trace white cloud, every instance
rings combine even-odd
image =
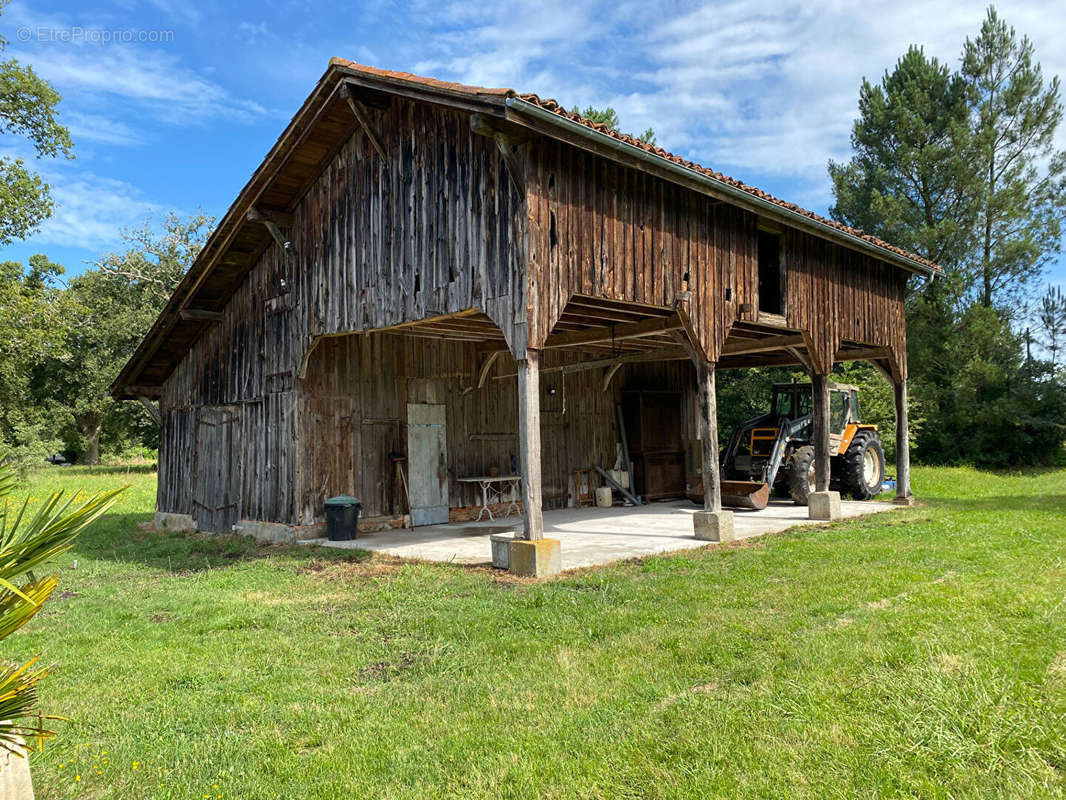
[[[115,118],[75,111],[62,114],[62,121],[68,128],[75,143],[90,141],[109,145],[130,146],[143,143],[143,137],[129,125]]]
[[[51,181],[55,212],[28,241],[41,244],[83,248],[100,251],[117,245],[122,230],[137,226],[148,215],[162,212],[162,206],[145,199],[140,190],[124,182],[83,172],[77,178]]]
[[[675,5],[644,2],[589,3],[552,1],[546,4],[472,4],[458,1],[424,6],[422,25],[443,31],[416,66],[429,74],[482,85],[509,86],[554,97],[570,105],[613,105],[627,130],[639,131],[652,126],[665,147],[742,179],[753,173],[796,179],[798,195],[817,207],[830,203],[826,162],[848,157],[851,124],[856,115],[859,85],[864,76],[876,81],[914,42],[954,68],[965,37],[975,35],[985,14],[986,2],[888,2],[750,2],[738,0],[707,1],[678,12]],[[997,2],[1001,16],[1033,40],[1046,77],[1066,74],[1066,15],[1050,14],[1038,2]],[[1066,147],[1066,126],[1059,139]]]
[[[167,122],[186,125],[219,115],[245,120],[263,116],[267,111],[257,103],[236,98],[221,86],[180,65],[176,56],[164,51],[128,46],[113,45],[105,48],[96,48],[89,54],[77,47],[55,47],[34,53],[33,68],[65,94],[77,93],[76,103],[84,106],[86,100],[95,98],[101,106],[118,99],[149,111],[156,117]]]

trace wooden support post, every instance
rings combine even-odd
[[[896,419],[896,464],[897,468],[896,485],[896,497],[894,501],[898,504],[909,505],[913,503],[913,497],[910,487],[909,437],[908,402],[906,380],[894,381],[894,388]]]
[[[702,448],[702,476],[704,492],[704,510],[715,512],[722,511],[717,421],[715,362],[702,362],[697,366],[699,385],[699,396]]]
[[[539,376],[541,355],[539,351],[527,350],[524,359],[518,361],[518,405],[520,465],[523,501],[524,527],[521,538],[531,540],[543,539],[542,495],[541,488],[541,448],[539,399],[540,395]]]
[[[815,470],[816,492],[828,492],[830,479],[829,400],[828,380],[826,375],[816,373],[812,373],[813,404],[813,442],[815,454]]]

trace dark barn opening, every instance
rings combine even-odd
[[[779,314],[783,313],[782,298],[781,243],[779,235],[771,232],[760,230],[758,234],[758,284],[759,310],[766,313]]]

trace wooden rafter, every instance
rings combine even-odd
[[[558,372],[567,374],[624,364],[651,361],[686,360],[689,356],[682,347],[670,347],[651,351],[642,351],[610,358],[583,361],[541,369],[541,373]],[[503,375],[495,376],[496,381],[515,377],[517,373],[508,373]]]
[[[179,311],[179,318],[184,321],[218,322],[222,320],[223,316],[223,312],[203,309],[186,308]]]
[[[149,398],[143,394],[139,394],[135,397],[149,413],[157,425],[161,425],[161,413],[158,405]]]
[[[286,257],[290,258],[294,255],[293,246],[291,240],[283,234],[276,219],[274,212],[272,212],[253,207],[249,209],[246,215],[246,220],[260,223],[265,226]]]
[[[344,98],[382,161],[388,161],[387,156],[380,137],[373,124],[368,110],[364,104],[353,96],[347,84],[341,87],[340,94]]]

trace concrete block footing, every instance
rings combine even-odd
[[[29,752],[21,743],[21,738],[15,746],[19,751],[21,756],[9,751],[0,751],[0,798],[7,800],[34,800],[34,793],[29,762]]]
[[[197,530],[197,524],[195,520],[191,515],[163,512],[156,512],[154,518],[154,526],[156,530],[172,532],[189,532]]]
[[[735,534],[733,520],[733,511],[696,511],[693,517],[694,534],[696,539],[706,541],[725,543],[735,541]]]
[[[913,494],[905,496],[895,496],[892,501],[893,505],[911,507],[915,505],[916,500]]]
[[[809,519],[823,521],[833,521],[842,519],[840,495],[838,491],[810,492],[808,499]]]
[[[514,540],[513,534],[509,533],[501,533],[499,534],[492,534],[490,537],[492,564],[494,568],[503,569],[508,569],[510,562],[510,553],[511,545]]]
[[[511,539],[509,551],[509,571],[519,576],[542,578],[558,575],[561,571],[561,552],[560,541],[556,539],[529,540],[525,539]]]

